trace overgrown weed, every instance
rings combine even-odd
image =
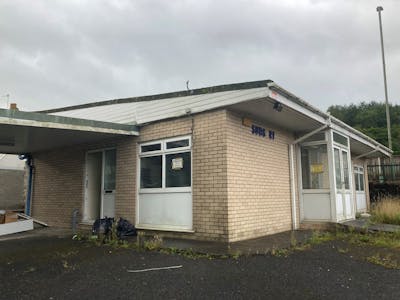
[[[386,197],[371,206],[371,220],[376,223],[391,224],[396,225],[400,225],[400,198],[390,197]]]

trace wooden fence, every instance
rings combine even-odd
[[[400,185],[400,164],[387,164],[383,165],[368,165],[367,170],[368,168],[368,174],[369,182],[380,183],[399,183]]]
[[[400,164],[386,164],[382,165],[367,165],[368,174],[370,195],[371,202],[377,201],[385,197],[400,197]]]

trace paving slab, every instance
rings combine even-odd
[[[56,237],[58,238],[71,236],[72,238],[72,231],[69,229],[62,228],[56,227],[43,227],[41,226],[29,231],[16,233],[3,236],[0,237],[0,242],[2,242],[12,240],[29,238],[40,237]]]
[[[370,219],[368,218],[359,218],[359,219],[347,221],[340,224],[348,228],[350,227],[357,230],[361,231],[380,232],[400,232],[400,226],[398,225],[386,224],[377,224],[371,223]]]

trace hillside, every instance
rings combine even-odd
[[[384,145],[388,146],[386,123],[385,105],[383,103],[371,102],[369,103],[363,102],[359,104],[341,105],[333,105],[328,108],[328,112],[332,115],[364,133],[380,142]],[[390,105],[390,109],[392,141],[395,154],[400,154],[400,105]]]

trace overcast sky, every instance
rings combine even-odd
[[[400,1],[338,0],[285,0],[208,1],[158,0],[105,1],[93,0],[36,1],[0,0],[0,96],[10,93],[10,102],[17,102],[22,110],[37,110],[103,100],[160,93],[186,89],[185,82],[190,79],[190,88],[266,79],[271,79],[291,92],[324,110],[330,105],[384,99],[377,5],[383,5],[383,21],[389,93],[391,103],[400,104]],[[0,97],[0,103],[5,104],[6,97]]]

